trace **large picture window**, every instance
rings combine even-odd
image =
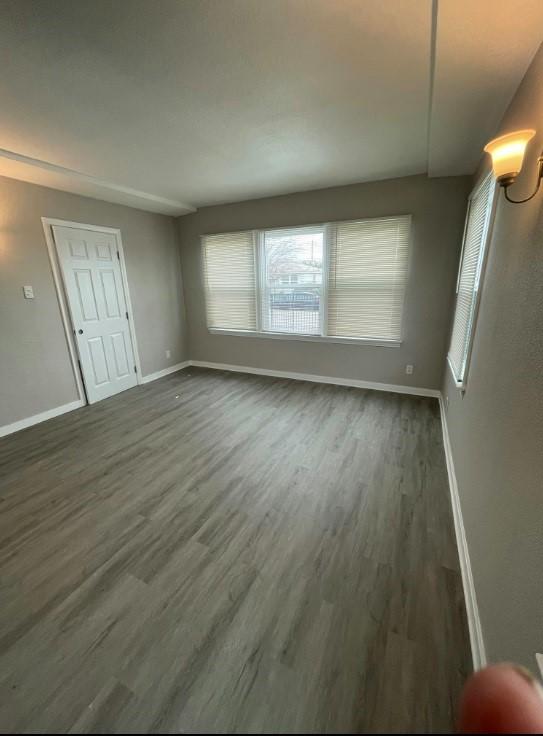
[[[346,342],[364,340],[386,344],[399,343],[405,290],[407,276],[410,215],[315,225],[297,228],[251,231],[203,236],[203,259],[208,327],[211,331],[318,339],[333,339]]]

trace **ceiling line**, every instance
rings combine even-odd
[[[10,150],[0,148],[0,158],[9,159],[44,170],[53,172],[58,174],[77,178],[81,180],[112,191],[128,195],[159,204],[174,208],[183,209],[189,212],[195,212],[196,208],[191,205],[177,201],[168,199],[163,197],[105,180],[62,166],[38,159],[26,156]]]

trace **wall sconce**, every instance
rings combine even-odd
[[[484,149],[492,157],[493,172],[500,186],[504,188],[505,199],[513,203],[524,203],[533,198],[538,191],[543,177],[543,155],[539,157],[537,162],[538,168],[536,188],[530,196],[521,200],[512,200],[508,194],[508,187],[514,183],[521,169],[527,144],[535,134],[534,130],[529,129],[519,131],[501,136],[489,142]]]

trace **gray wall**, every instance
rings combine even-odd
[[[470,183],[467,177],[428,179],[425,175],[347,186],[205,208],[180,218],[181,256],[188,320],[189,350],[191,359],[329,376],[432,388],[440,388],[444,354],[467,196]],[[409,282],[406,296],[402,346],[398,348],[347,345],[246,337],[211,335],[206,327],[204,294],[201,287],[200,256],[201,234],[267,227],[301,225],[329,221],[408,213],[413,215]],[[414,375],[406,376],[404,366],[409,363],[415,365]]]
[[[447,417],[460,498],[487,652],[490,660],[514,660],[535,669],[534,652],[543,650],[543,192],[523,206],[506,203],[501,192],[491,239],[467,387],[464,397],[454,386],[449,370],[445,371],[443,391],[450,401]],[[510,196],[521,198],[529,194],[534,184],[537,157],[543,147],[543,47],[534,60],[515,96],[497,134],[524,128],[536,128],[537,136],[530,144],[522,173]]]
[[[89,224],[121,228],[129,286],[143,375],[157,371],[186,359],[184,310],[175,219],[0,177],[0,427],[76,400],[78,396],[63,329],[41,221],[42,216],[57,218]],[[22,290],[24,283],[34,286],[35,300],[24,300]],[[165,359],[165,349],[171,349],[171,359]]]

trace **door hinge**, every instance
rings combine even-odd
[[[119,261],[120,259],[120,255],[118,250],[117,252],[117,257]]]
[[[134,366],[134,372],[137,373],[137,369],[135,365]]]
[[[129,319],[129,315],[127,311],[126,313],[125,311],[127,321]]]

